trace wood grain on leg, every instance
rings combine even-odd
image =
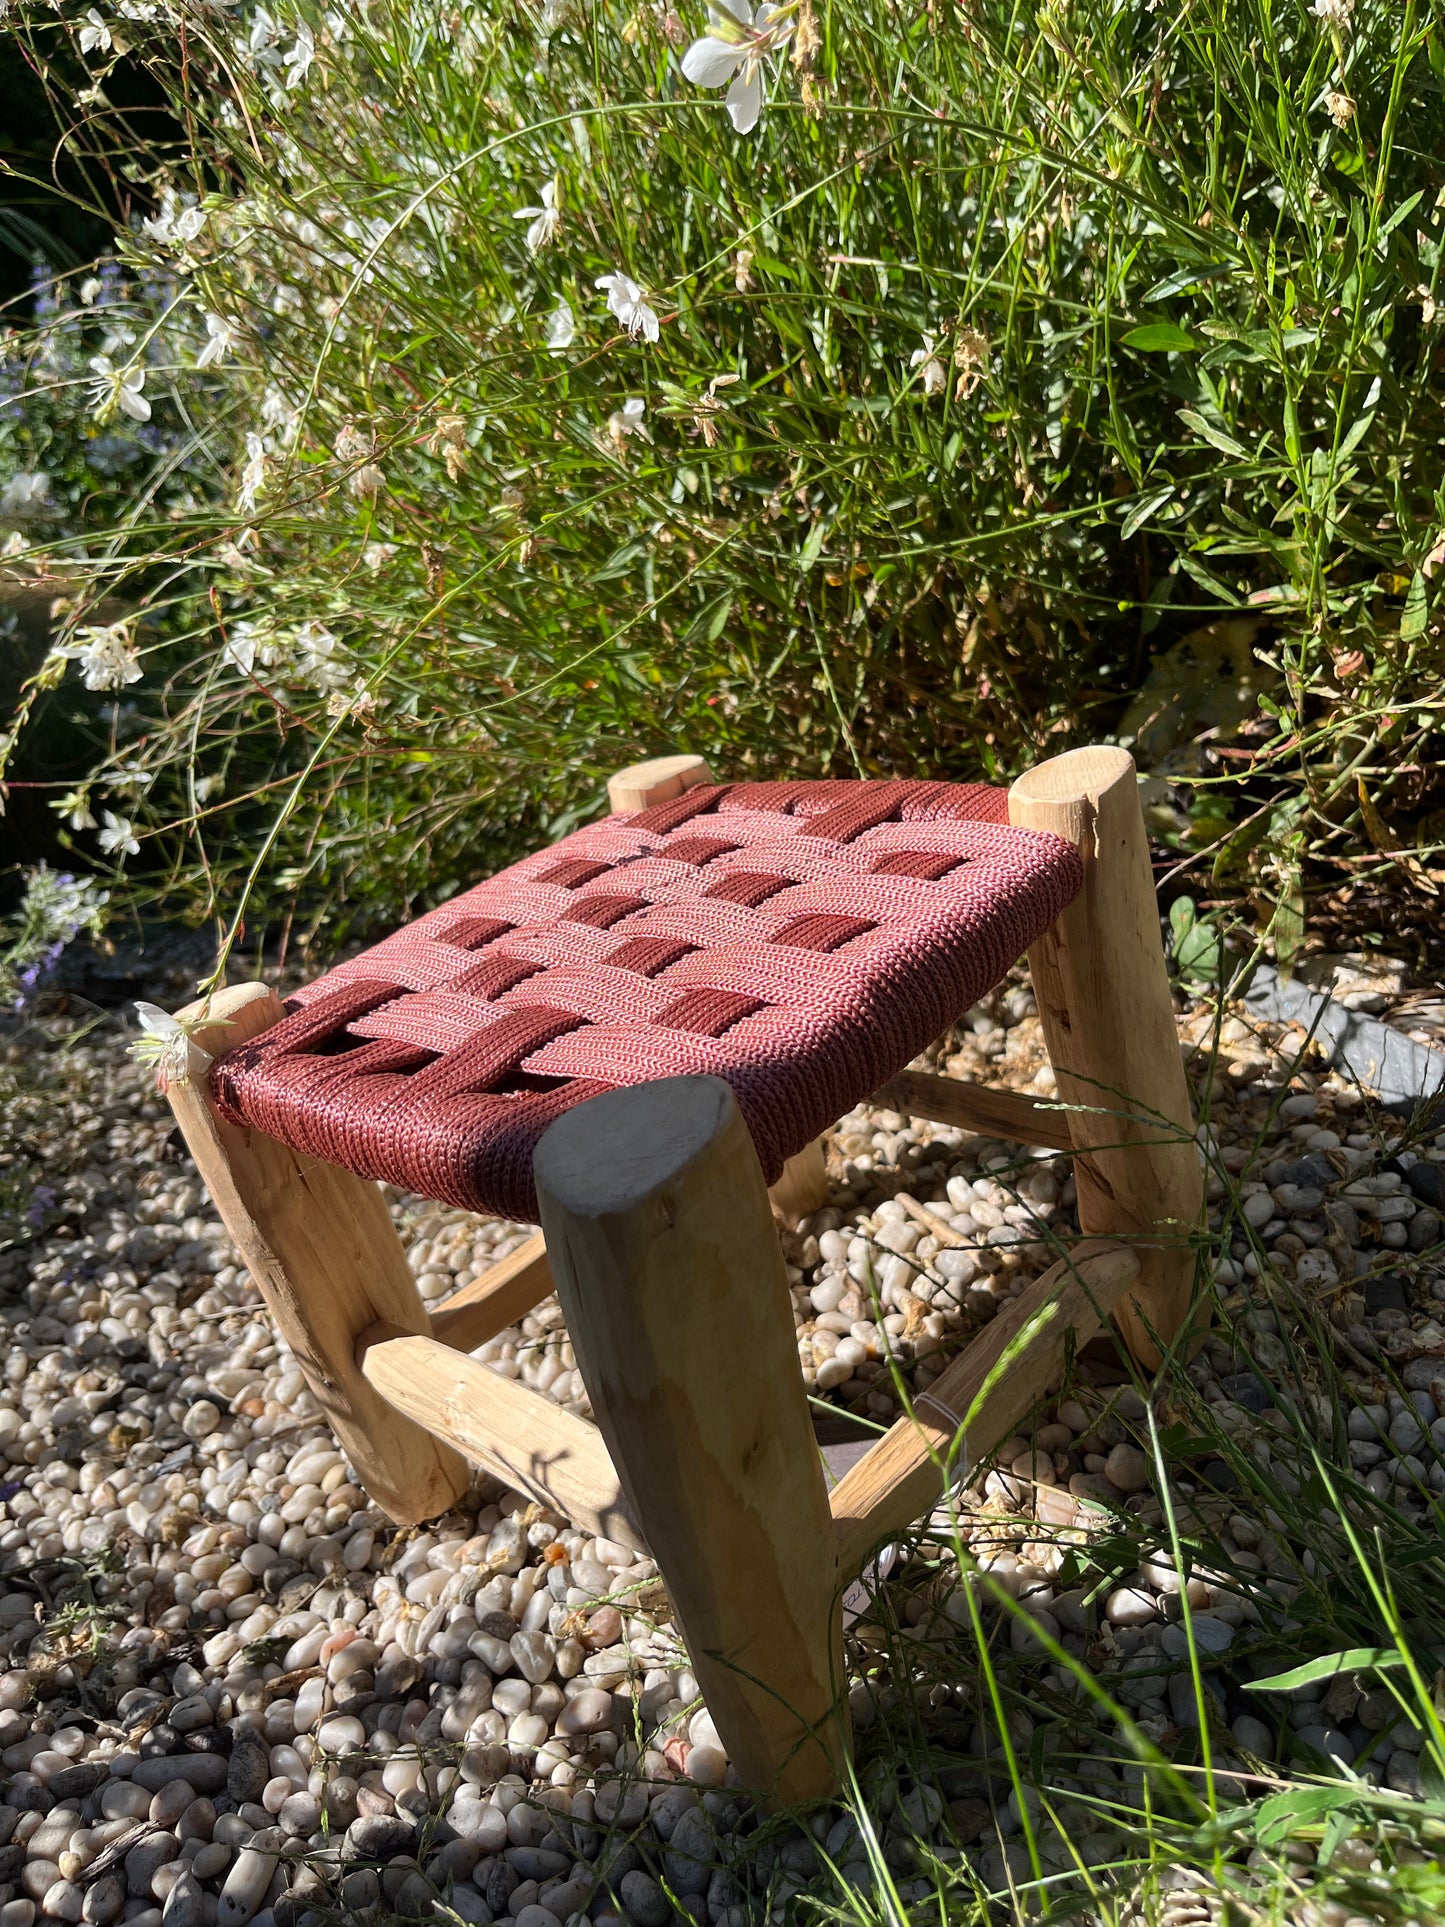
[[[577,1361],[631,1510],[663,1572],[700,1685],[724,1743],[744,1782],[787,1802],[833,1791],[847,1740],[833,1536],[825,1485],[801,1383],[784,1265],[756,1154],[727,1084],[689,1076],[614,1091],[575,1108],[550,1127],[534,1158],[542,1222]]]
[[[471,1352],[519,1320],[553,1293],[554,1287],[544,1239],[539,1233],[489,1268],[481,1276],[455,1293],[431,1314],[431,1333],[445,1344],[461,1352]]]
[[[598,1428],[540,1392],[496,1372],[434,1338],[397,1333],[378,1326],[357,1342],[358,1363],[366,1381],[397,1409],[486,1468],[493,1475],[546,1504],[583,1530],[642,1549],[642,1542],[624,1506],[621,1489]]]
[[[415,1523],[443,1512],[468,1488],[472,1477],[461,1455],[392,1408],[359,1373],[354,1356],[357,1335],[380,1320],[407,1332],[427,1333],[430,1326],[401,1242],[378,1187],[342,1169],[294,1151],[260,1132],[222,1120],[201,1077],[170,1086],[169,1101],[198,1170],[278,1329],[291,1347],[323,1414],[372,1499],[399,1523]],[[199,1047],[214,1057],[279,1021],[284,1010],[272,990],[258,983],[225,989],[180,1015],[210,1020],[192,1033]]]
[[[1080,849],[1086,875],[1082,891],[1028,953],[1034,990],[1061,1099],[1082,1108],[1069,1112],[1081,1225],[1087,1233],[1140,1240],[1141,1271],[1136,1290],[1119,1310],[1119,1324],[1133,1354],[1150,1367],[1160,1359],[1149,1327],[1166,1346],[1175,1338],[1195,1303],[1195,1233],[1202,1217],[1203,1187],[1189,1088],[1183,1072],[1134,761],[1122,748],[1088,748],[1066,753],[1027,772],[1009,790],[1010,821],[1066,837]]]
[[[870,1102],[879,1107],[1027,1145],[1069,1150],[1073,1148],[1068,1112],[1040,1104],[1018,1091],[988,1088],[968,1081],[933,1073],[904,1070],[876,1092]]]

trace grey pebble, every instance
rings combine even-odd
[[[1191,1615],[1190,1625],[1196,1650],[1207,1655],[1217,1655],[1226,1651],[1234,1640],[1234,1629],[1223,1620],[1207,1613],[1197,1612]],[[1181,1621],[1165,1626],[1161,1636],[1161,1646],[1166,1655],[1176,1659],[1185,1657],[1189,1649],[1189,1634]]]
[[[1275,1748],[1273,1732],[1264,1722],[1249,1714],[1241,1714],[1232,1722],[1231,1733],[1238,1744],[1247,1752],[1261,1759],[1268,1760],[1274,1758]]]
[[[1297,1728],[1296,1737],[1299,1743],[1342,1764],[1348,1764],[1353,1760],[1355,1750],[1345,1735],[1332,1727],[1317,1723]]]
[[[1445,1209],[1445,1170],[1440,1166],[1422,1159],[1411,1166],[1405,1174],[1405,1183],[1416,1199],[1435,1210]]]
[[[82,1919],[92,1927],[103,1927],[118,1916],[127,1902],[126,1882],[117,1874],[107,1874],[94,1881],[87,1887],[82,1908]]]
[[[1413,1253],[1421,1253],[1430,1249],[1441,1241],[1442,1231],[1442,1219],[1434,1209],[1424,1208],[1418,1211],[1409,1224],[1407,1235],[1408,1248]]]
[[[712,1828],[705,1814],[698,1808],[683,1814],[676,1824],[664,1858],[665,1871],[673,1891],[681,1897],[706,1892],[717,1855],[717,1847]]]
[[[259,1734],[247,1729],[237,1735],[230,1757],[224,1790],[239,1804],[259,1800],[270,1777],[269,1751]]]
[[[1252,1372],[1244,1372],[1226,1376],[1221,1379],[1221,1387],[1228,1398],[1246,1410],[1258,1415],[1274,1404],[1274,1394],[1262,1379]]]
[[[133,1897],[147,1897],[153,1894],[152,1882],[157,1871],[177,1858],[180,1850],[177,1838],[169,1831],[156,1831],[129,1850],[124,1859],[125,1878],[128,1890]]]
[[[130,1777],[135,1783],[153,1794],[177,1780],[186,1780],[198,1795],[209,1797],[221,1792],[226,1786],[229,1762],[225,1756],[215,1753],[197,1752],[178,1755],[164,1755],[136,1760]]]
[[[193,1872],[186,1870],[176,1881],[165,1901],[162,1911],[163,1927],[205,1927],[209,1897]]]
[[[352,1857],[389,1861],[409,1852],[416,1843],[416,1828],[414,1824],[397,1816],[372,1814],[360,1817],[350,1825],[345,1836],[346,1847]]]
[[[64,1768],[53,1776],[49,1783],[49,1790],[56,1802],[77,1801],[85,1799],[109,1778],[109,1764],[105,1761],[87,1761]]]
[[[666,1927],[672,1916],[672,1907],[657,1880],[640,1869],[625,1874],[620,1884],[619,1895],[628,1914],[638,1927]]]

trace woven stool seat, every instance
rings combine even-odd
[[[211,1087],[222,1113],[302,1152],[450,1203],[527,1222],[537,1217],[531,1155],[560,1113],[611,1088],[696,1072],[730,1083],[770,1183],[793,1154],[895,1074],[995,984],[1081,888],[1082,864],[1071,842],[1008,824],[1005,791],[925,781],[812,782],[695,786],[669,802],[596,822],[497,874],[296,992],[282,1022],[217,1059]]]

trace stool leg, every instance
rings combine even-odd
[[[1009,791],[1010,822],[1067,836],[1081,850],[1086,878],[1080,894],[1028,953],[1034,988],[1061,1099],[1094,1109],[1069,1113],[1081,1225],[1087,1233],[1146,1241],[1138,1286],[1125,1294],[1117,1315],[1129,1349],[1147,1367],[1160,1361],[1150,1330],[1167,1346],[1188,1318],[1195,1298],[1196,1254],[1190,1238],[1201,1222],[1203,1173],[1195,1144],[1191,1098],[1180,1055],[1134,761],[1122,748],[1098,747],[1067,752],[1028,771]]]
[[[381,1321],[407,1333],[430,1334],[430,1322],[379,1188],[340,1168],[297,1153],[259,1132],[234,1126],[219,1115],[202,1077],[170,1087],[171,1107],[208,1191],[331,1427],[371,1498],[399,1523],[416,1523],[446,1510],[470,1486],[471,1473],[463,1457],[388,1405],[361,1375],[354,1355],[359,1334]],[[260,983],[226,989],[180,1015],[212,1021],[192,1034],[200,1048],[215,1056],[276,1023],[285,1012],[273,992]]]
[[[692,754],[684,753],[650,760],[623,768],[609,778],[608,787],[610,814],[638,811],[675,798],[691,787],[712,783],[714,779],[705,758]]]
[[[822,1208],[828,1201],[829,1193],[823,1139],[819,1137],[806,1145],[802,1151],[787,1159],[780,1177],[768,1191],[773,1207],[794,1224]]]
[[[800,1378],[784,1268],[756,1154],[729,1088],[713,1077],[685,1077],[610,1092],[568,1112],[545,1135],[534,1158],[541,1215],[560,1296],[584,1381],[633,1516],[660,1564],[696,1674],[721,1737],[743,1781],[786,1802],[833,1792],[848,1742],[836,1561],[827,1493]]]

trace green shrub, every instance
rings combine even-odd
[[[760,123],[738,133],[720,90],[691,83],[702,5],[369,3],[326,11],[132,6],[86,54],[99,81],[123,40],[165,80],[194,150],[164,178],[158,216],[121,239],[128,263],[185,278],[221,387],[206,422],[234,483],[173,526],[167,570],[142,543],[128,593],[151,596],[171,638],[132,691],[146,729],[124,754],[155,774],[131,814],[195,909],[238,910],[246,877],[265,883],[250,915],[383,917],[452,889],[490,859],[597,810],[607,768],[669,747],[702,750],[728,775],[809,771],[1003,776],[1039,753],[1109,731],[1154,648],[1221,614],[1255,608],[1279,679],[1262,747],[1307,777],[1263,849],[1234,848],[1281,901],[1297,888],[1301,843],[1340,835],[1354,786],[1432,721],[1441,680],[1436,565],[1445,551],[1441,378],[1436,329],[1445,119],[1438,34],[1419,5],[1204,0],[1161,9],[1132,0],[827,5],[805,0],[771,18]],[[28,30],[42,60],[60,25],[37,9]]]

